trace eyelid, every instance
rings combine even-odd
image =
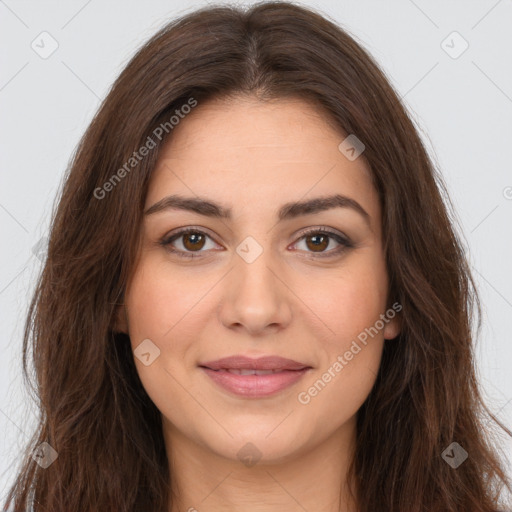
[[[320,225],[311,227],[299,231],[292,236],[302,238],[305,236],[312,233],[323,233],[335,236],[342,238],[348,242],[350,241],[348,236],[347,236],[342,232],[329,227],[324,225]]]

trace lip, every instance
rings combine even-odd
[[[256,359],[244,356],[236,355],[200,364],[199,366],[217,385],[230,392],[239,396],[254,398],[264,397],[273,395],[289,387],[298,381],[312,368],[308,364],[276,356],[265,356]],[[251,371],[269,372],[263,375],[251,374],[242,374]]]
[[[213,370],[230,369],[274,370],[301,370],[309,367],[309,365],[290,359],[283,358],[278,356],[264,356],[257,358],[253,358],[241,355],[235,355],[203,363],[202,362],[199,366],[208,368]]]

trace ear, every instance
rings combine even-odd
[[[113,331],[122,333],[129,334],[128,321],[126,309],[124,304],[116,306],[113,325]]]
[[[401,330],[402,322],[402,316],[400,312],[402,308],[397,302],[393,306],[386,311],[386,315],[389,320],[386,324],[384,330],[384,339],[389,340],[396,338],[400,334]]]

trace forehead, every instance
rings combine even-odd
[[[198,105],[175,126],[168,141],[161,150],[157,165],[151,178],[145,207],[172,193],[183,193],[213,198],[220,202],[233,205],[233,209],[257,205],[260,210],[268,206],[274,208],[283,203],[314,196],[336,193],[352,196],[374,216],[380,215],[377,196],[372,184],[369,169],[363,157],[350,161],[338,148],[347,135],[333,126],[323,110],[311,103],[298,99],[282,99],[264,102],[254,98],[241,97],[228,100],[212,100]]]

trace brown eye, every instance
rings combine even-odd
[[[303,251],[311,256],[319,258],[322,257],[334,257],[340,255],[344,252],[354,247],[354,245],[348,237],[339,233],[332,231],[328,228],[320,227],[322,228],[314,228],[302,234],[296,245],[299,250]]]
[[[191,258],[204,256],[209,249],[218,250],[218,246],[208,234],[197,229],[187,228],[165,237],[158,243],[167,250],[175,255],[186,258]]]
[[[205,236],[200,233],[195,232],[191,232],[183,235],[183,245],[187,250],[194,251],[199,250],[203,248],[205,244]]]
[[[314,252],[322,252],[328,247],[329,243],[329,236],[322,234],[316,234],[314,235],[310,235],[306,237],[306,246]]]

